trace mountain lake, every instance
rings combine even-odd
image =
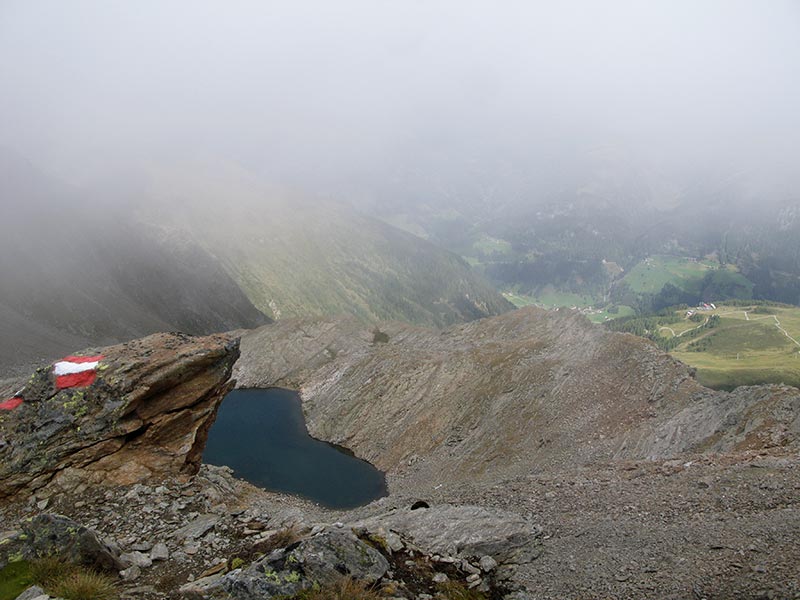
[[[267,490],[299,495],[329,508],[346,509],[364,505],[387,494],[385,474],[366,461],[355,457],[347,449],[312,438],[307,432],[299,395],[294,391],[278,388],[262,389],[239,389],[229,392],[220,406],[216,420],[211,427],[202,462],[214,465],[226,465],[233,469],[236,476]]]

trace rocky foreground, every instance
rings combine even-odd
[[[800,598],[800,455],[800,391],[778,386],[743,388],[729,394],[701,388],[688,368],[639,339],[602,330],[571,314],[552,317],[535,310],[523,310],[439,332],[392,323],[370,329],[352,321],[282,322],[245,334],[240,350],[232,337],[153,336],[127,345],[92,351],[104,355],[96,382],[81,392],[90,402],[76,406],[75,391],[55,390],[53,374],[45,368],[27,382],[20,407],[0,414],[0,488],[6,495],[0,506],[0,565],[41,552],[36,525],[59,523],[68,531],[87,531],[96,538],[106,567],[119,573],[122,595],[133,598],[287,598],[344,575],[369,583],[382,597],[422,600],[475,592],[475,598]],[[283,385],[300,389],[311,434],[348,446],[387,471],[391,495],[351,512],[331,512],[294,497],[270,493],[235,479],[227,469],[198,465],[205,434],[226,389],[231,367],[239,386]]]

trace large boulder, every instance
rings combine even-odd
[[[184,597],[192,599],[259,600],[265,598],[280,598],[293,596],[302,590],[318,585],[331,584],[344,575],[371,585],[376,582],[389,570],[389,563],[382,554],[347,530],[334,528],[323,531],[286,548],[278,549],[244,569],[237,569],[221,577],[207,579],[186,585],[181,590]]]
[[[0,538],[0,569],[17,560],[27,560],[47,556],[55,556],[67,562],[84,565],[95,569],[116,572],[123,568],[118,555],[113,549],[99,539],[95,532],[64,516],[49,514],[41,514],[23,521],[19,531],[10,532]]]
[[[13,409],[0,411],[0,499],[42,489],[80,490],[83,485],[97,483],[127,485],[153,478],[168,478],[192,475],[198,470],[207,435],[221,401],[233,383],[229,381],[232,367],[239,354],[239,339],[225,334],[197,337],[176,333],[161,333],[111,347],[87,350],[81,356],[102,356],[91,381],[81,387],[64,387],[64,381],[57,382],[53,367],[39,368],[17,396],[23,401]]]
[[[494,508],[486,508],[470,505],[458,506],[443,504],[419,509],[404,508],[370,517],[350,524],[356,530],[365,530],[369,532],[397,532],[425,553],[473,559],[490,556],[501,562],[527,562],[536,558],[541,552],[541,527],[516,513]]]

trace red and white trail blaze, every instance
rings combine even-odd
[[[103,356],[99,355],[87,357],[68,356],[54,364],[53,369],[55,377],[55,384],[57,389],[64,389],[76,387],[86,387],[92,384],[96,378],[98,365]],[[0,411],[10,411],[19,407],[23,403],[22,390],[12,397],[0,402]]]
[[[13,397],[8,399],[0,403],[0,410],[12,410],[16,408],[23,403],[23,398],[18,396]]]
[[[56,389],[62,389],[76,387],[85,387],[91,385],[95,380],[99,363],[103,356],[99,355],[87,357],[68,356],[54,364],[54,373],[56,377]]]

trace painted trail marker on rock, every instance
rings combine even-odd
[[[98,354],[97,356],[82,357],[78,356],[68,356],[54,364],[54,373],[56,377],[56,389],[62,389],[76,387],[86,387],[92,384],[96,378],[98,365],[103,356]]]
[[[0,410],[7,410],[9,411],[15,409],[23,403],[23,398],[19,396],[14,396],[0,403]]]

